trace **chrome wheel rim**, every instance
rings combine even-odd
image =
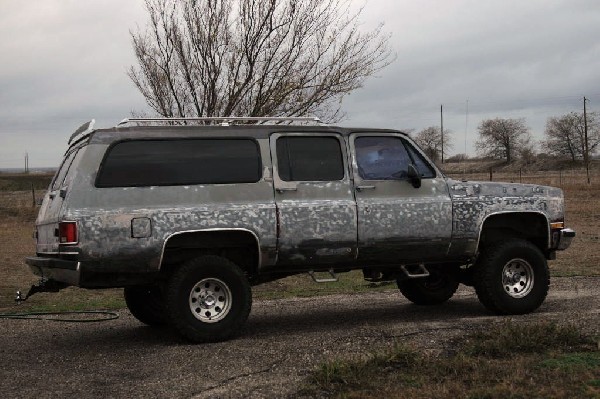
[[[502,282],[505,292],[510,296],[514,298],[522,298],[529,294],[534,284],[534,275],[532,266],[526,261],[519,258],[511,260],[505,264],[502,273]]]
[[[215,323],[225,318],[231,309],[232,296],[229,287],[221,280],[213,278],[206,278],[195,284],[190,293],[189,298],[189,304],[192,314],[200,321],[208,323]]]

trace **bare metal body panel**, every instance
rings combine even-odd
[[[45,197],[37,221],[37,257],[69,255],[77,265],[77,276],[92,273],[115,273],[115,286],[126,285],[133,281],[119,275],[159,273],[165,261],[165,249],[172,238],[186,234],[221,232],[245,233],[256,248],[256,273],[292,270],[322,270],[328,268],[362,268],[366,266],[454,262],[469,262],[476,256],[483,227],[489,217],[505,214],[534,214],[544,218],[548,227],[546,251],[552,249],[550,223],[564,220],[564,204],[562,190],[550,187],[505,183],[463,182],[447,179],[432,165],[436,176],[422,179],[420,187],[416,188],[407,180],[366,181],[359,176],[357,162],[353,154],[353,133],[406,136],[393,130],[347,129],[324,126],[295,128],[284,126],[208,126],[114,128],[92,131],[67,152],[66,157],[72,164],[65,174],[64,182],[54,182]],[[258,141],[263,175],[257,183],[98,188],[94,184],[108,148],[117,141],[158,137],[249,137]],[[342,149],[345,175],[340,181],[314,182],[286,182],[279,177],[274,146],[276,138],[285,135],[316,135],[337,137]],[[56,235],[57,223],[64,220],[75,221],[78,227],[77,245],[61,246]],[[36,257],[34,273],[43,275],[45,264]],[[69,284],[82,285],[69,277]],[[94,287],[93,278],[84,285]]]

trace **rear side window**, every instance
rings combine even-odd
[[[120,142],[111,147],[105,157],[96,181],[96,187],[156,186],[206,184],[251,183],[260,181],[262,168],[258,145],[253,139],[181,139],[177,140],[137,140]]]
[[[62,186],[64,181],[76,155],[79,149],[75,149],[66,155],[59,169],[58,170],[52,183],[51,189],[52,191],[57,190]]]
[[[277,139],[276,146],[278,171],[280,178],[284,181],[338,181],[344,179],[344,168],[342,154],[339,139],[329,136],[325,137],[305,136],[285,136]]]

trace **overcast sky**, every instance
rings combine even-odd
[[[365,126],[420,130],[440,123],[440,105],[444,104],[444,127],[453,131],[454,153],[473,153],[478,123],[487,118],[525,118],[535,138],[542,138],[546,118],[581,110],[583,95],[590,98],[589,111],[600,111],[600,1],[589,0],[369,0],[362,15],[365,30],[384,22],[386,31],[392,34],[391,45],[398,58],[395,62],[366,82],[363,88],[346,97],[342,105],[348,116],[341,124],[345,126]],[[29,153],[31,167],[56,167],[66,149],[68,136],[80,125],[93,117],[99,127],[113,126],[132,112],[147,110],[143,99],[126,75],[126,69],[134,63],[129,31],[147,23],[143,0],[40,0],[34,1],[0,0],[0,168],[22,167],[25,152]]]

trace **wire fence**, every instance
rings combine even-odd
[[[446,173],[447,176],[459,180],[486,181],[492,181],[546,185],[564,188],[564,187],[569,186],[588,185],[588,178],[585,170],[577,169],[549,171],[528,171],[521,169],[513,171],[501,171],[497,172],[491,169],[487,172],[471,173]],[[596,170],[590,170],[590,181],[589,185],[596,186],[600,183],[600,173]]]

